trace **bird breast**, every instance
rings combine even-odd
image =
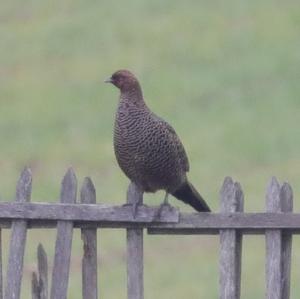
[[[168,124],[152,113],[146,106],[138,107],[127,102],[121,101],[118,108],[116,115],[114,135],[114,147],[117,160],[121,168],[128,177],[146,191],[153,192],[159,189],[171,190],[178,187],[185,178],[185,174],[186,170],[183,161],[187,157],[182,157],[182,150],[180,151],[181,144],[175,132],[171,132]]]

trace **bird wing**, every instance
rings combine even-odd
[[[171,134],[169,135],[171,138],[173,143],[176,148],[177,152],[179,158],[184,171],[188,172],[189,170],[189,163],[187,155],[183,145],[175,131],[171,125],[161,118],[157,116],[156,117],[158,120],[159,121],[163,123],[163,127],[165,127],[168,131]]]

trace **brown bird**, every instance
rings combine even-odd
[[[184,148],[174,129],[165,121],[156,115],[149,109],[144,100],[141,87],[137,79],[132,73],[127,70],[119,70],[112,75],[109,79],[105,80],[106,83],[111,83],[120,89],[120,98],[116,114],[114,133],[114,147],[115,153],[119,166],[130,180],[143,192],[155,192],[158,190],[165,190],[166,194],[164,204],[168,204],[167,198],[169,193],[178,199],[191,206],[196,210],[200,212],[209,212],[210,209],[202,197],[188,180],[186,174],[189,170],[189,162]]]

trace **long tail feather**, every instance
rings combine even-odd
[[[195,188],[194,188],[192,184],[188,182],[185,182],[179,189],[172,193],[173,196],[187,204],[193,207],[196,211],[201,212],[209,212],[211,211],[209,207],[205,201]]]

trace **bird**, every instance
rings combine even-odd
[[[103,82],[112,84],[120,90],[120,95],[115,117],[114,134],[113,140],[116,159],[121,169],[129,179],[133,183],[143,192],[148,192],[153,193],[159,190],[165,190],[165,195],[164,200],[162,205],[169,205],[168,198],[169,193],[179,200],[189,205],[199,212],[211,212],[210,208],[196,189],[190,182],[187,177],[187,173],[190,167],[187,155],[182,143],[172,126],[164,120],[152,112],[145,102],[141,86],[138,80],[134,74],[128,70],[117,70],[116,72]]]

